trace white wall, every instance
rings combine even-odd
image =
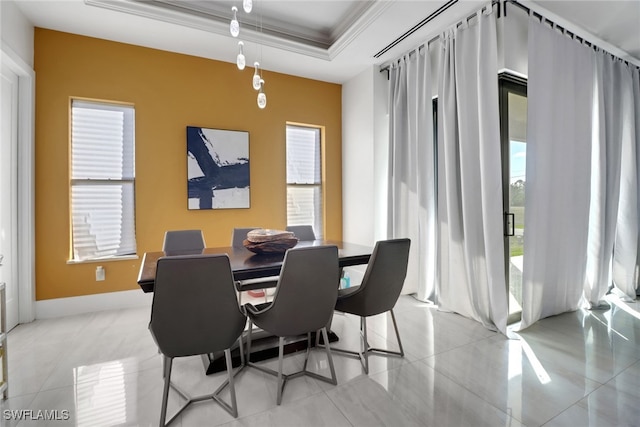
[[[388,85],[386,72],[380,72],[378,66],[372,66],[343,85],[342,95],[343,115],[343,146],[342,150],[343,168],[343,240],[372,246],[377,240],[386,238],[386,213],[388,154],[388,128],[387,107]]]
[[[3,50],[9,50],[13,53],[18,56],[31,68],[33,68],[34,46],[34,28],[12,0],[0,0],[0,9],[1,37]]]
[[[354,243],[369,245],[374,243],[373,231],[374,227],[374,154],[373,150],[374,128],[374,104],[373,80],[374,68],[369,68],[342,86],[342,121],[343,125],[342,146],[343,233],[343,240]]]

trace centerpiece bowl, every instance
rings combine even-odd
[[[298,242],[298,240],[292,232],[280,230],[266,229],[256,229],[247,233],[247,238],[243,242],[244,247],[250,251],[259,254],[270,254],[283,253],[287,250],[296,246]]]

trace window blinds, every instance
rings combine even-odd
[[[73,260],[83,260],[130,254],[136,253],[135,228],[135,206],[134,181],[135,112],[133,107],[129,106],[73,100],[72,105],[71,182],[71,195],[73,242]]]
[[[287,221],[288,225],[312,225],[318,238],[322,238],[322,193],[320,129],[308,127],[287,126],[286,136],[287,140]]]

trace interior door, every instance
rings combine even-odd
[[[525,212],[526,166],[526,146],[527,108],[526,85],[523,81],[502,78],[500,88],[501,131],[502,145],[503,179],[503,191],[505,251],[505,265],[508,288],[509,306],[509,324],[521,320],[522,302],[522,276],[525,253],[524,248],[525,230],[524,226]]]
[[[0,130],[0,283],[4,282],[6,286],[6,311],[7,329],[10,330],[18,324],[19,315],[17,270],[17,170],[18,94],[18,76],[3,63],[1,71],[0,106],[1,125]]]

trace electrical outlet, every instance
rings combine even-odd
[[[95,275],[96,273],[96,281],[104,281],[105,279],[105,271],[103,267],[102,266],[98,266],[97,265]]]

